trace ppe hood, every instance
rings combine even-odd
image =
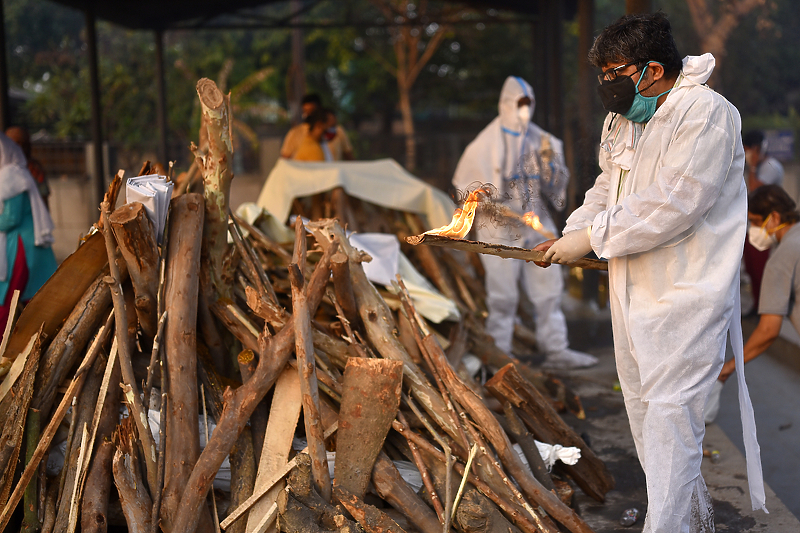
[[[530,107],[532,117],[535,107],[535,99],[532,88],[526,81],[519,77],[513,76],[509,76],[505,81],[502,88],[498,106],[500,122],[503,129],[509,132],[519,133],[523,133],[525,129],[520,121],[518,113],[518,100],[527,96],[531,101]]]
[[[686,56],[683,61],[682,73],[684,77],[693,82],[698,84],[702,84],[707,82],[711,75],[715,66],[715,59],[711,53],[706,53],[700,56]]]

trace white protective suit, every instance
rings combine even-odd
[[[557,230],[545,204],[543,196],[560,211],[564,206],[568,175],[564,159],[562,142],[531,122],[535,101],[531,86],[520,77],[508,77],[502,88],[499,103],[499,115],[468,145],[457,166],[452,182],[459,191],[472,190],[479,184],[491,183],[500,194],[504,204],[520,214],[535,210],[545,228],[556,235]],[[521,282],[528,298],[536,310],[536,332],[540,350],[546,353],[562,352],[568,347],[566,321],[560,306],[563,283],[561,267],[542,269],[531,263],[487,255],[480,255],[486,274],[487,304],[489,311],[486,327],[502,350],[510,351],[519,295],[518,286]],[[539,233],[518,223],[496,226],[479,213],[474,226],[480,241],[531,248],[546,240]],[[519,116],[518,100],[527,96],[532,101],[527,119]]]
[[[704,431],[703,407],[724,362],[728,331],[736,358],[752,507],[764,509],[765,496],[752,407],[741,368],[742,346],[739,297],[739,267],[747,225],[746,189],[743,177],[744,160],[739,113],[734,106],[704,84],[715,66],[712,54],[685,58],[679,80],[646,127],[609,113],[604,125],[599,160],[602,171],[580,207],[569,217],[564,234],[591,226],[591,246],[598,256],[609,260],[610,298],[617,368],[638,456],[647,477],[648,508],[644,532],[713,532],[711,501],[700,472]]]

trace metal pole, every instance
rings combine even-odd
[[[167,141],[168,135],[165,77],[164,66],[164,55],[163,51],[164,35],[163,30],[155,30],[155,37],[156,69],[157,93],[157,120],[159,131],[159,158],[166,171],[169,160],[168,143]]]
[[[87,37],[91,103],[91,129],[93,146],[92,169],[92,188],[94,192],[95,206],[99,205],[106,191],[104,173],[102,124],[100,94],[99,73],[95,17],[93,6],[89,2],[85,14]]]
[[[290,105],[291,118],[293,123],[299,123],[301,116],[301,100],[306,91],[305,82],[305,68],[304,41],[303,30],[296,27],[292,29],[291,38],[292,66],[292,91]],[[291,0],[290,5],[291,12],[298,12],[302,9],[302,4],[301,0]],[[300,21],[300,17],[295,17],[292,21],[296,23]]]
[[[6,52],[5,25],[4,16],[3,1],[0,0],[0,131],[5,131],[11,124],[11,113],[9,101],[8,68],[8,64]]]
[[[563,82],[563,11],[561,2],[548,2],[547,26],[548,56],[548,75],[550,103],[550,117],[549,124],[550,132],[559,138],[563,138],[564,110],[563,95],[564,91]]]

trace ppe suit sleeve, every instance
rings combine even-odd
[[[611,258],[647,251],[667,242],[690,228],[708,213],[714,204],[727,178],[734,157],[735,141],[732,134],[729,113],[726,105],[711,105],[707,102],[696,102],[696,108],[702,112],[685,118],[672,137],[652,184],[640,192],[628,195],[619,203],[597,214],[592,225],[592,247],[598,257]]]
[[[606,210],[608,201],[608,193],[611,180],[611,165],[606,153],[601,150],[599,161],[602,172],[596,179],[594,185],[586,192],[583,204],[572,213],[568,218],[566,222],[566,226],[562,233],[565,234],[586,228],[592,225],[597,214]]]

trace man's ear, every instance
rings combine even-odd
[[[652,61],[649,65],[649,69],[651,69],[654,82],[657,81],[664,77],[665,73],[664,67],[660,64]]]

